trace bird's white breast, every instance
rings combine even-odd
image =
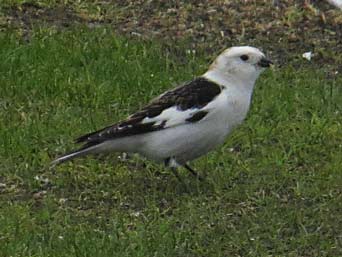
[[[227,88],[223,90],[223,92],[227,98],[227,105],[226,114],[225,116],[227,120],[228,125],[231,129],[240,124],[245,118],[249,109],[251,98],[251,92],[246,91],[234,88]]]

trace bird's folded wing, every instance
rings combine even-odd
[[[127,136],[131,136],[151,132],[168,128],[191,122],[196,122],[204,118],[207,114],[209,110],[205,110],[205,106],[217,96],[221,91],[221,87],[215,83],[208,80],[200,76],[199,78],[180,86],[172,90],[168,91],[152,101],[141,110],[128,117],[127,119],[115,124],[92,133],[87,134],[76,139],[76,143],[85,143],[85,147],[87,147],[98,144],[105,141]]]

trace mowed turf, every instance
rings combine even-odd
[[[164,167],[135,156],[125,161],[116,154],[76,160],[50,171],[49,161],[73,147],[73,138],[108,125],[123,118],[168,88],[202,73],[214,57],[192,51],[186,45],[166,48],[155,42],[118,38],[106,29],[79,29],[62,32],[50,30],[35,32],[30,42],[22,42],[12,33],[0,33],[0,256],[223,256],[342,256],[342,86],[342,79],[330,80],[323,72],[309,67],[296,69],[289,66],[277,67],[264,73],[258,80],[251,109],[245,122],[228,139],[225,145],[193,163],[194,168],[207,176],[204,182],[197,181],[185,171],[180,172],[186,184],[182,184]]]

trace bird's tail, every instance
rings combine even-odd
[[[86,142],[80,149],[68,153],[63,155],[51,162],[51,167],[53,167],[64,162],[80,157],[90,154],[95,154],[111,152],[135,152],[141,146],[141,142],[134,137],[126,137],[122,138],[100,142]]]
[[[96,146],[91,146],[93,147],[82,148],[75,151],[69,152],[59,157],[53,161],[51,163],[51,167],[53,167],[67,161],[71,160],[75,158],[81,157],[89,154],[96,153],[98,152]]]

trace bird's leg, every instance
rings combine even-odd
[[[187,169],[190,173],[201,181],[202,181],[205,179],[201,176],[193,169],[187,164],[186,163],[182,166]]]
[[[190,173],[196,177],[198,177],[198,173],[189,166],[190,165],[184,164],[183,167],[187,169]]]
[[[180,182],[184,183],[177,170],[178,167],[180,166],[173,157],[172,157],[165,159],[164,164],[165,162],[165,166],[169,167],[174,175],[175,175]]]

